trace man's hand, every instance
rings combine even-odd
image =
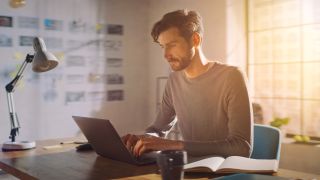
[[[123,137],[122,138],[122,139],[126,146],[135,156],[139,156],[146,152],[162,150],[180,150],[184,149],[182,141],[177,141],[165,139],[148,135],[135,135],[129,134]]]
[[[138,135],[128,134],[126,135],[121,138],[124,143],[125,144],[127,149],[131,152],[132,152],[134,147],[139,139],[143,137],[145,135]]]
[[[133,152],[133,153],[135,156],[139,156],[146,152],[162,150],[181,150],[183,149],[183,145],[182,141],[178,141],[170,140],[152,136],[146,136],[144,137],[139,139],[134,147]]]

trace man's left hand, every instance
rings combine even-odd
[[[140,156],[142,154],[146,152],[162,150],[181,150],[185,147],[183,147],[183,142],[181,141],[164,139],[162,138],[150,136],[146,136],[139,139],[135,145],[133,150],[133,154],[136,156]]]

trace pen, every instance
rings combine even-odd
[[[62,141],[64,142],[60,142],[60,144],[84,144],[88,142],[83,141]]]

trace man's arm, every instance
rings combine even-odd
[[[182,149],[182,142],[178,142],[169,140],[162,138],[166,136],[166,132],[170,130],[174,124],[172,123],[175,117],[175,112],[172,103],[172,97],[171,95],[169,81],[168,81],[165,88],[161,105],[157,113],[156,120],[146,130],[144,135],[138,135],[128,134],[122,137],[122,139],[127,148],[131,151],[137,156],[142,154],[142,153],[154,150],[180,149]]]
[[[226,106],[225,108],[227,113],[228,119],[228,136],[224,139],[219,140],[215,141],[185,141],[184,146],[185,150],[190,154],[195,156],[206,155],[213,155],[230,156],[235,155],[240,156],[249,157],[252,151],[252,141],[253,125],[252,106],[250,100],[246,82],[244,76],[241,71],[235,68],[229,74],[227,79],[225,91],[226,91],[226,95],[224,99]]]
[[[173,122],[176,115],[173,105],[171,89],[170,82],[170,78],[169,78],[166,84],[166,86],[163,94],[162,101],[157,113],[156,120],[146,129],[146,133],[149,134],[154,134],[159,137],[165,137],[166,133],[167,132],[171,129],[174,124]]]

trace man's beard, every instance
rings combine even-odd
[[[169,60],[169,62],[170,66],[173,71],[180,71],[186,68],[190,65],[191,60],[186,58],[184,58],[180,60],[176,59],[173,59]]]
[[[185,56],[180,59],[176,58],[174,58],[168,59],[168,61],[172,70],[175,71],[180,71],[188,67],[191,63],[193,56],[194,58],[194,53],[190,47],[189,51],[187,51]]]
[[[186,56],[188,57],[184,57],[181,59],[177,59],[175,58],[171,59],[168,61],[172,70],[175,71],[180,71],[186,68],[190,65],[191,61],[191,56]]]

